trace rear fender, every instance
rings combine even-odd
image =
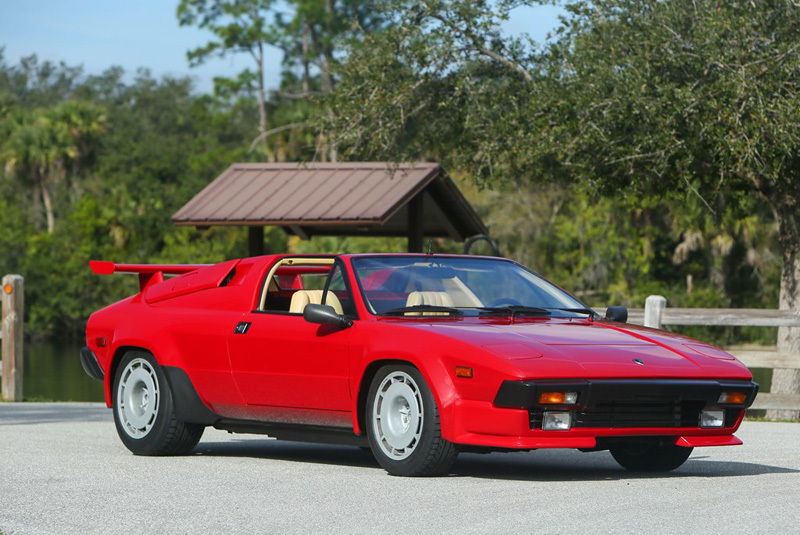
[[[161,344],[157,351],[147,340],[137,339],[126,339],[117,341],[112,345],[113,356],[104,379],[104,390],[106,403],[109,408],[113,403],[113,397],[112,392],[114,380],[119,363],[127,352],[136,350],[151,353],[156,360],[159,366],[170,366],[183,367],[183,360],[174,345],[170,343]]]

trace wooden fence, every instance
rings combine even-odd
[[[672,308],[666,307],[666,299],[661,296],[649,296],[643,309],[629,309],[628,322],[659,329],[666,325],[740,326],[783,327],[800,327],[800,312],[792,310]],[[23,279],[20,275],[6,275],[2,281],[2,329],[0,333],[2,340],[2,399],[17,401],[22,401],[23,349],[22,323],[24,302]],[[754,346],[735,346],[726,349],[750,368],[791,369],[800,369],[800,353],[779,353],[774,347]],[[800,394],[789,394],[759,393],[752,409],[800,410]],[[606,314],[604,309],[596,309],[602,315]]]
[[[636,324],[659,329],[666,325],[735,326],[783,327],[800,327],[800,312],[791,310],[755,309],[741,309],[671,308],[666,306],[666,299],[661,296],[651,296],[646,299],[645,309],[629,309],[629,323]],[[729,347],[725,349],[750,368],[789,369],[800,369],[800,353],[781,353],[773,346],[742,345]],[[752,409],[800,410],[800,394],[787,394],[759,393]],[[599,313],[604,314],[604,309],[598,309]]]

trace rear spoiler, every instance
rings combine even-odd
[[[201,268],[210,266],[211,264],[184,265],[130,264],[118,264],[111,261],[102,261],[90,260],[89,263],[92,272],[99,275],[110,275],[116,273],[134,273],[139,275],[140,290],[143,291],[150,285],[163,281],[163,274],[176,275],[185,274]]]

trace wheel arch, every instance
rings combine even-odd
[[[368,364],[362,374],[357,393],[354,427],[357,434],[361,434],[365,432],[366,428],[366,403],[370,386],[378,370],[383,366],[388,364],[409,365],[419,369],[411,361],[395,358],[385,358],[387,359],[374,360]]]
[[[190,378],[182,368],[168,365],[159,360],[153,351],[145,347],[134,345],[120,345],[114,352],[105,383],[106,402],[108,407],[113,407],[113,385],[118,367],[121,360],[129,351],[140,351],[152,356],[162,371],[171,391],[173,405],[177,418],[184,422],[205,425],[211,425],[220,419],[200,398]]]
[[[158,359],[152,350],[145,347],[134,345],[119,345],[114,351],[109,367],[104,386],[107,407],[112,407],[113,403],[113,385],[119,364],[125,354],[131,351],[140,351],[150,354],[158,363]]]
[[[446,372],[444,366],[425,366],[414,359],[401,356],[387,356],[370,360],[361,375],[358,385],[353,414],[353,425],[355,434],[362,434],[366,432],[366,404],[370,386],[378,370],[384,366],[391,364],[412,366],[421,374],[432,394],[442,422],[442,433],[449,435],[449,428],[443,423],[449,421],[448,408],[452,403],[455,397],[455,393],[452,383]]]

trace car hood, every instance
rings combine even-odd
[[[678,377],[751,378],[747,368],[725,351],[693,339],[667,332],[633,325],[599,321],[550,319],[542,320],[507,322],[432,322],[414,325],[414,327],[466,342],[483,349],[514,364],[522,374],[543,378],[559,378],[581,376],[601,378],[626,377]]]

